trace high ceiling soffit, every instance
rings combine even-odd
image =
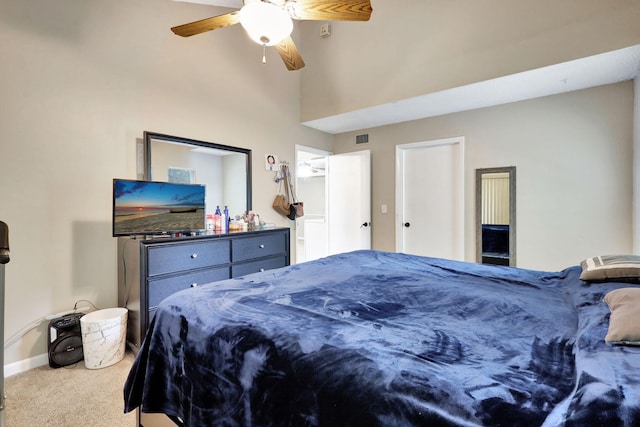
[[[458,112],[493,106],[625,81],[640,77],[640,44],[631,47],[489,80],[441,91],[304,122],[304,125],[332,134],[354,131]]]

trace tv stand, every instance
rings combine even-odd
[[[178,237],[148,238],[149,236],[135,238],[123,237],[118,238],[118,298],[119,306],[128,308],[127,344],[137,353],[149,325],[159,303],[165,298],[179,291],[204,284],[241,276],[247,274],[283,267],[290,264],[290,228],[271,228],[260,230],[220,234]]]

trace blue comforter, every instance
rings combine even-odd
[[[640,425],[640,348],[614,346],[604,342],[610,312],[601,298],[610,290],[628,285],[617,283],[588,284],[579,280],[580,267],[572,267],[560,272],[544,272],[372,251],[359,251],[212,284],[177,293],[161,303],[124,387],[125,412],[140,406],[143,412],[161,412],[181,419],[185,426],[589,426]]]

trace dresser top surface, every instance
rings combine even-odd
[[[231,238],[263,234],[268,233],[287,231],[287,233],[291,229],[287,227],[271,227],[245,231],[234,231],[227,233],[220,233],[202,234],[195,236],[183,236],[177,237],[169,235],[153,236],[154,237],[146,236],[120,237],[118,239],[137,240],[145,244],[149,244],[171,242],[177,242],[198,241],[225,238]]]

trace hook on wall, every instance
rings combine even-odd
[[[279,163],[279,168],[276,172],[275,182],[278,183],[284,179],[288,172],[288,170],[289,166],[287,161],[283,161]]]

